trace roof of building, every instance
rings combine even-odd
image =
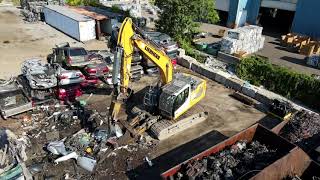
[[[99,8],[90,6],[84,6],[83,8],[89,11],[96,12],[96,13],[104,15],[110,18],[110,19],[112,18],[123,17],[123,15],[118,13],[111,12],[110,10],[104,9]]]
[[[69,8],[76,12],[77,13],[90,17],[96,20],[101,20],[108,19],[108,17],[104,15],[100,14],[96,12],[91,11],[80,7],[73,7],[69,6],[68,8]]]
[[[48,9],[49,9],[63,15],[80,22],[87,21],[92,21],[93,19],[89,17],[75,12],[70,10],[70,9],[64,6],[54,5],[48,5],[44,7]]]

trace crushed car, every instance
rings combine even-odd
[[[83,93],[81,89],[81,88],[80,84],[69,84],[71,85],[60,86],[56,89],[55,94],[58,99],[58,100],[66,102],[71,102],[75,100],[76,100],[76,98],[81,96]]]
[[[164,50],[165,53],[169,56],[174,67],[175,67],[177,63],[178,51],[178,47],[179,49],[177,42],[174,41],[169,35],[159,32],[147,31],[142,32],[151,40],[157,45]],[[154,67],[153,63],[149,61],[142,61],[146,64],[143,64],[148,67]]]
[[[42,59],[33,58],[35,59],[31,59],[25,60],[22,64],[22,66],[21,71],[28,81],[31,88],[34,89],[48,89],[57,86],[57,80],[56,75],[57,73],[54,68],[52,68],[50,64],[43,64],[41,60]]]
[[[54,89],[58,86],[64,86],[72,84],[79,84],[84,82],[85,78],[83,74],[78,70],[68,70],[64,69],[61,65],[56,63],[50,64],[45,64],[39,59],[33,58],[35,59],[29,59],[23,62],[21,70],[24,78],[21,78],[21,84],[26,84],[25,88],[30,96],[34,99],[39,100],[44,100],[49,98],[54,94]]]
[[[70,70],[64,69],[61,65],[56,63],[50,64],[45,64],[39,59],[30,59],[32,60],[27,60],[23,62],[22,68],[22,72],[28,81],[31,88],[34,89],[47,89],[55,87],[58,85],[66,85],[80,83],[84,81],[84,75],[78,70]]]
[[[21,85],[15,80],[13,80],[9,83],[4,83],[0,85],[0,105],[1,115],[3,119],[7,119],[8,117],[16,115],[33,109],[32,101],[31,100],[26,93]]]
[[[105,74],[103,74],[104,80],[108,85],[112,85],[112,73],[113,69],[114,55],[112,52],[108,51],[92,51],[89,53],[94,54],[94,56],[92,55],[90,56],[95,58],[89,58],[93,60],[96,59],[97,59],[101,60],[106,66],[107,69],[105,69]],[[142,56],[137,52],[136,51],[133,55],[132,66],[130,71],[132,76],[131,77],[133,81],[136,81],[140,79],[144,73],[143,68],[140,64],[142,59]],[[95,66],[90,64],[86,66],[89,67],[93,67]],[[88,69],[85,70],[88,71]],[[108,68],[108,72],[107,70]]]

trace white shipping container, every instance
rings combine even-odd
[[[74,38],[81,42],[91,40],[96,38],[95,24],[95,20],[89,17],[74,12],[68,8],[63,6],[53,5],[49,5],[44,7],[43,11],[45,16],[45,19],[46,23]]]

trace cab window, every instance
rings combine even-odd
[[[189,88],[186,89],[177,96],[175,100],[174,107],[174,112],[178,109],[184,104],[188,97],[189,93]]]

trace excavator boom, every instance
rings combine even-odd
[[[161,79],[163,84],[169,83],[172,79],[173,73],[172,69],[173,69],[172,65],[171,60],[163,51],[159,51],[157,47],[150,41],[145,40],[140,36],[144,36],[143,35],[139,28],[135,26],[130,18],[126,18],[123,23],[119,31],[118,42],[118,47],[123,48],[123,53],[124,53],[120,71],[121,75],[124,75],[120,79],[120,83],[124,89],[128,88],[130,79],[130,73],[132,58],[134,51],[134,46],[142,53],[147,57],[154,63],[156,64],[160,71]],[[134,32],[140,32],[139,33]]]
[[[130,78],[130,73],[132,58],[134,51],[134,46],[142,53],[152,61],[159,68],[162,84],[167,84],[172,81],[173,71],[171,60],[165,53],[157,48],[155,44],[150,41],[144,40],[143,37],[142,31],[138,30],[140,29],[134,25],[131,18],[126,18],[122,24],[119,30],[118,40],[117,44],[117,48],[121,55],[117,54],[115,56],[115,60],[114,65],[119,64],[120,68],[120,86],[116,83],[114,83],[115,89],[113,96],[110,110],[110,114],[113,120],[116,120],[123,102],[122,100],[128,97],[128,93]],[[118,74],[113,72],[113,80],[117,79]],[[114,71],[116,72],[118,67],[113,66]]]

